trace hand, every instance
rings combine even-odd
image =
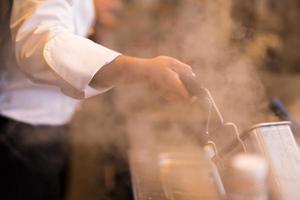
[[[140,82],[152,85],[158,88],[165,94],[170,97],[171,96],[181,97],[185,99],[190,99],[190,96],[187,91],[185,87],[180,79],[180,76],[191,77],[191,78],[195,76],[193,72],[191,67],[173,58],[165,56],[161,56],[150,59],[145,59],[137,58],[126,56],[120,56],[109,64],[103,67],[95,76],[90,86],[96,87],[99,85],[112,85],[116,86],[135,83]]]

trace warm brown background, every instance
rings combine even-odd
[[[247,119],[256,117],[257,112],[263,112],[263,116],[253,122],[277,120],[267,108],[270,97],[277,96],[281,98],[295,118],[300,122],[300,93],[299,89],[300,81],[300,33],[299,19],[300,15],[300,5],[298,0],[287,0],[283,1],[273,0],[233,0],[224,6],[224,16],[232,17],[235,25],[233,29],[214,15],[206,16],[209,20],[217,18],[216,23],[223,26],[212,30],[215,35],[222,34],[218,38],[231,46],[235,46],[245,56],[253,62],[256,76],[249,79],[249,83],[259,81],[263,82],[263,97],[259,96],[260,100],[255,99],[255,91],[249,98],[254,97],[255,107],[260,107],[259,111],[252,109]],[[69,200],[125,199],[130,197],[130,190],[126,159],[126,121],[118,108],[119,100],[116,96],[117,91],[110,92],[88,100],[83,103],[82,107],[77,113],[71,125],[72,129],[72,151],[71,182]],[[175,34],[179,29],[172,31],[165,29],[177,19],[184,18],[190,11],[188,6],[182,6],[182,2],[194,4],[199,6],[199,11],[193,11],[194,13],[201,12],[201,5],[207,5],[210,0],[166,0],[162,1],[148,0],[138,0],[134,1],[126,1],[124,9],[120,14],[120,20],[115,30],[106,32],[101,37],[102,43],[121,52],[131,55],[151,57],[161,53],[182,57],[183,61],[194,65],[192,55],[197,55],[194,48],[173,52],[174,44],[170,38],[181,37]],[[205,28],[203,31],[187,26],[187,30],[183,30],[195,41],[205,37]],[[241,106],[237,105],[236,114],[243,106],[243,102],[250,105],[251,101],[246,100],[240,102]],[[250,93],[249,88],[242,88],[239,95]],[[194,25],[202,21],[186,22]],[[182,52],[186,53],[190,51],[187,57],[182,56]],[[182,42],[184,47],[189,48],[188,43]],[[221,5],[221,0],[213,2]],[[221,106],[224,101],[218,100]],[[179,20],[174,23],[184,23]],[[119,91],[122,95],[125,91]],[[231,99],[239,99],[238,96]],[[180,39],[177,43],[181,43]],[[218,52],[216,56],[220,56]],[[233,73],[233,77],[237,75]]]

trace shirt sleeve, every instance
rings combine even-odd
[[[104,92],[110,88],[105,87],[91,88],[89,85],[95,74],[105,65],[109,63],[116,58],[120,54],[81,36],[76,35],[75,18],[76,13],[73,6],[75,0],[15,0],[13,6],[11,22],[11,30],[15,46],[15,52],[18,64],[21,70],[35,83],[51,85],[59,87],[63,93],[74,98],[82,99]]]

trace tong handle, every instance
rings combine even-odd
[[[187,90],[191,96],[198,96],[196,97],[202,96],[204,92],[202,86],[197,82],[196,75],[195,77],[191,76],[186,76],[188,75],[181,74],[180,77],[180,79],[183,83]]]

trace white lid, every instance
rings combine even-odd
[[[244,154],[239,154],[235,156],[232,160],[230,164],[233,174],[231,174],[237,177],[237,178],[246,179],[250,181],[264,181],[266,178],[268,174],[268,164],[266,160],[263,157],[256,154],[242,153]]]

